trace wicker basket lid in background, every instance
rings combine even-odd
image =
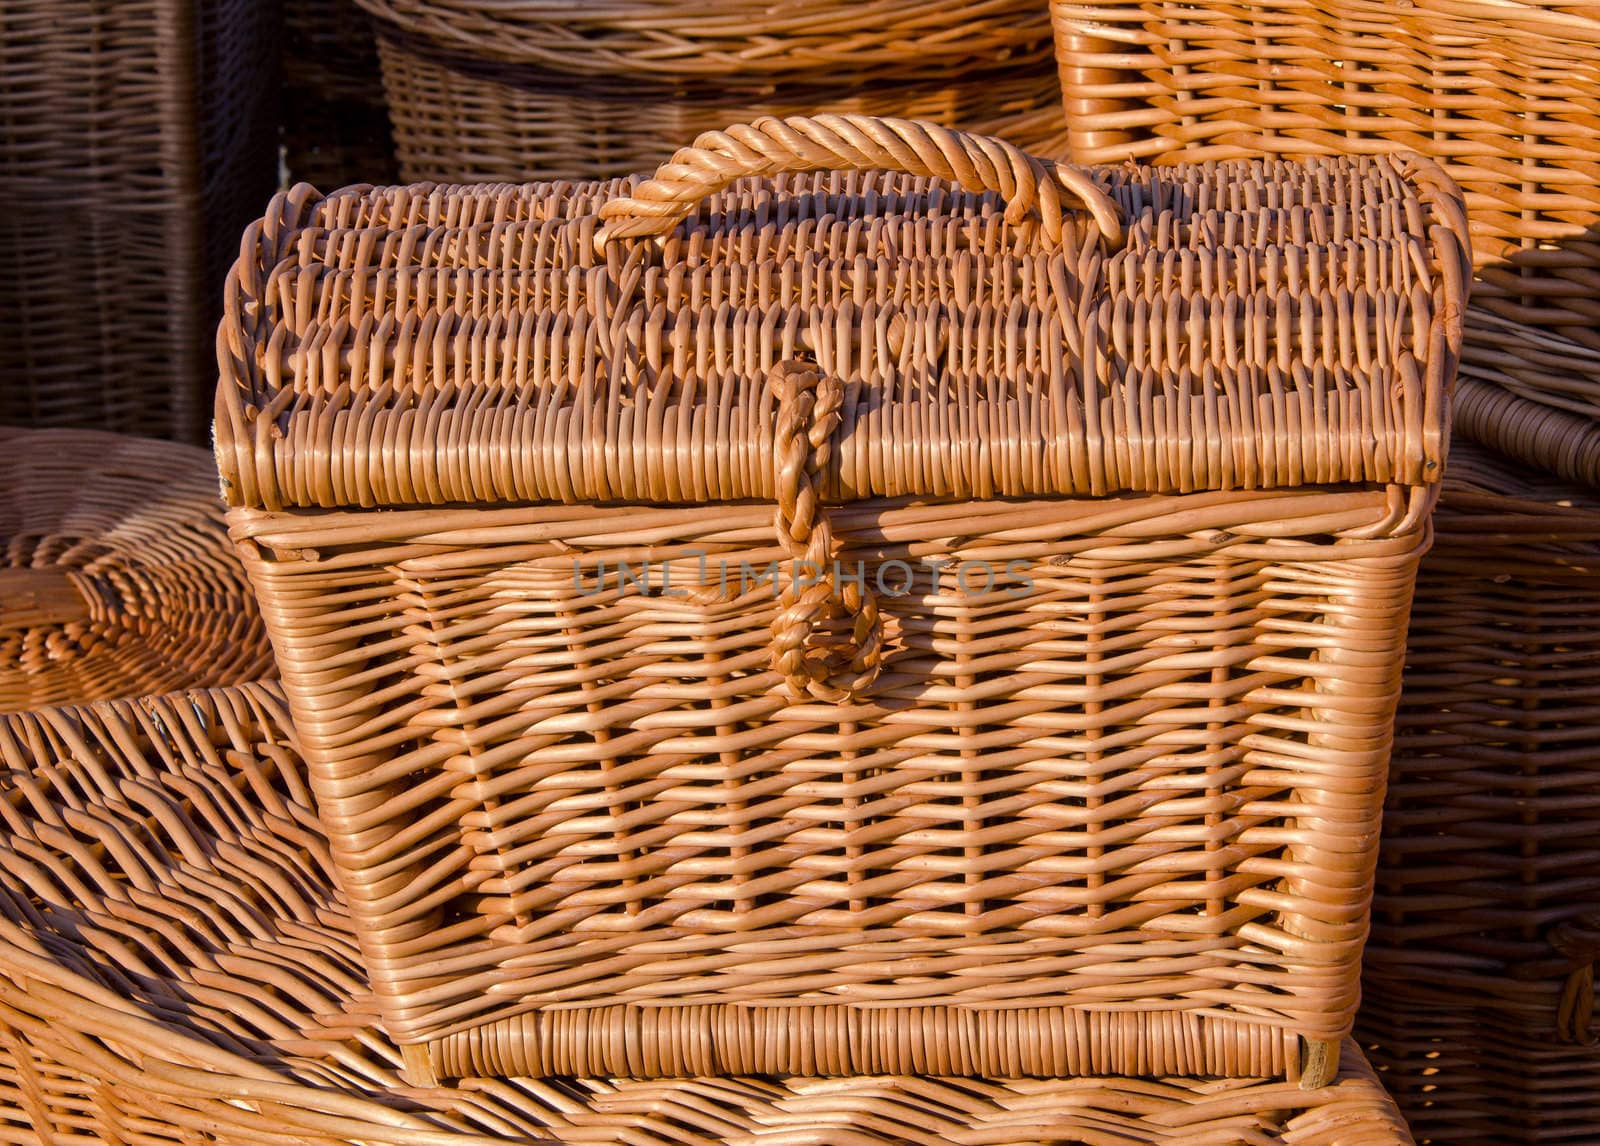
[[[273,669],[264,627],[226,532],[212,460],[202,449],[92,431],[0,430],[0,592],[0,712],[244,681],[267,676]]]

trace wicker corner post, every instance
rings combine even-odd
[[[1442,462],[1468,266],[1460,198],[1430,162],[1377,159],[1090,171],[1039,161],[1001,142],[904,121],[827,117],[761,122],[705,136],[646,181],[286,193],[246,236],[221,333],[217,441],[236,536],[260,599],[384,1022],[418,1080],[479,1074],[740,1074],[1257,1075],[1325,1082],[1353,1017],[1405,619]]]

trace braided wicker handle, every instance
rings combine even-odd
[[[802,700],[808,695],[832,704],[851,700],[876,679],[882,667],[882,634],[877,599],[861,578],[841,578],[832,530],[820,502],[821,480],[831,462],[832,438],[841,421],[843,386],[808,363],[788,361],[775,364],[767,379],[776,396],[775,459],[776,533],[791,562],[791,576],[779,599],[779,611],[773,623],[772,668],[783,676],[792,696]]]
[[[597,248],[614,239],[666,235],[704,198],[743,177],[815,170],[893,170],[951,180],[971,192],[996,191],[1007,200],[1006,221],[1016,224],[1037,208],[1047,237],[1058,242],[1062,232],[1061,188],[1069,189],[1094,219],[1104,243],[1113,250],[1123,243],[1123,224],[1115,202],[1080,169],[1038,159],[999,139],[947,129],[921,121],[853,115],[821,115],[814,117],[760,118],[751,123],[701,135],[690,147],[682,148],[631,196],[611,200],[600,209],[606,223],[596,237]]]

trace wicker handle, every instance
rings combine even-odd
[[[808,695],[832,703],[852,700],[876,678],[882,665],[882,638],[877,599],[861,578],[842,578],[831,527],[820,506],[820,480],[831,460],[833,435],[840,422],[844,387],[809,364],[790,361],[777,363],[767,379],[776,393],[775,476],[777,534],[791,561],[791,574],[781,595],[773,630],[772,665],[798,700]]]
[[[947,129],[920,121],[853,115],[779,118],[767,117],[700,136],[692,146],[680,150],[631,196],[612,200],[600,209],[606,223],[597,236],[597,247],[613,239],[664,235],[673,229],[701,199],[746,176],[815,170],[890,169],[955,181],[968,191],[997,191],[1007,200],[1006,221],[1016,224],[1031,210],[1038,209],[1047,237],[1056,242],[1062,234],[1061,187],[1070,190],[1094,218],[1103,242],[1113,250],[1123,243],[1123,224],[1116,204],[1083,170],[1038,159],[1001,140]]]

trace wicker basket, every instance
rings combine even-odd
[[[283,52],[281,64],[281,116],[285,161],[290,180],[331,189],[357,183],[391,183],[399,176],[393,137],[383,96],[375,33],[370,20],[353,0],[283,0]]]
[[[164,442],[86,431],[20,431],[0,428],[0,650],[0,712],[179,688],[230,684],[266,676],[273,664],[251,591],[226,536],[213,460],[202,450]]]
[[[1051,0],[1073,157],[1082,163],[1169,156],[1189,161],[1256,154],[1339,155],[1400,148],[1423,151],[1441,160],[1467,196],[1479,279],[1472,300],[1498,315],[1600,348],[1600,181],[1597,177],[1595,132],[1600,111],[1600,12],[1591,4],[1474,0],[1349,0],[1321,5],[1285,0],[1203,5],[1169,0]]]
[[[19,1142],[259,1146],[479,1146],[524,1142],[668,1146],[1035,1146],[1043,1142],[1127,1146],[1410,1146],[1402,1121],[1353,1047],[1337,1085],[1310,1092],[1274,1081],[1000,1081],[875,1077],[830,1081],[723,1078],[669,1083],[525,1078],[422,1090],[401,1086],[393,1056],[375,1030],[347,914],[332,884],[327,846],[318,834],[274,686],[243,687],[0,718],[0,906],[0,1136]]]
[[[618,0],[580,5],[545,1],[511,6],[474,0],[358,0],[377,18],[386,86],[404,179],[418,181],[522,181],[529,177],[583,179],[619,177],[650,168],[668,158],[675,143],[759,115],[789,116],[819,111],[918,118],[1034,144],[1059,134],[1059,94],[1050,58],[1050,28],[1039,0],[887,0],[772,3],[740,0],[715,6],[676,0]]]
[[[1364,161],[1097,172],[1052,167],[999,143],[912,123],[825,117],[761,123],[704,137],[646,183],[291,192],[246,237],[224,327],[216,441],[249,573],[261,598],[390,1033],[406,1047],[417,1074],[1309,1074],[1351,1023],[1405,618],[1442,454],[1467,263],[1460,202],[1429,162]],[[828,172],[735,185],[738,174]]]
[[[1418,1143],[1426,1146],[1540,1146],[1565,1143],[1577,1146],[1595,1141],[1600,1118],[1600,1056],[1593,1046],[1578,1046],[1533,1034],[1495,1002],[1481,1007],[1460,997],[1458,983],[1444,984],[1428,998],[1413,988],[1394,996],[1380,982],[1369,982],[1356,1032],[1385,1086],[1395,1097]]]
[[[271,196],[278,174],[271,72],[276,54],[272,5],[238,0],[11,0],[0,14],[0,102],[0,260],[13,269],[0,284],[0,423],[103,429],[200,442],[204,436],[213,338],[224,271],[237,253],[237,234]]]

